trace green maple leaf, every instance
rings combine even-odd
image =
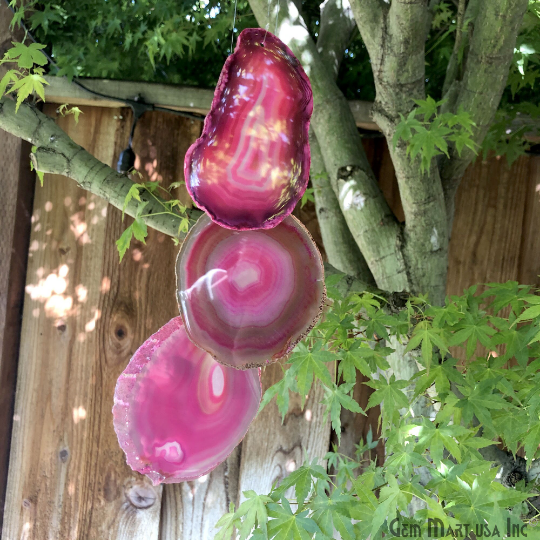
[[[467,341],[466,354],[469,359],[475,351],[478,341],[487,348],[493,350],[493,346],[491,342],[491,337],[497,333],[495,329],[488,325],[488,319],[482,316],[475,316],[467,312],[465,318],[457,325],[459,328],[449,341],[449,345],[454,346]]]
[[[234,503],[230,503],[229,512],[223,515],[218,521],[214,527],[217,528],[222,529],[215,534],[214,540],[230,540],[232,536],[235,526],[239,525],[239,520],[235,518]]]
[[[7,51],[3,60],[2,63],[8,61],[17,62],[19,68],[26,69],[30,69],[35,65],[43,66],[47,64],[47,58],[40,50],[45,48],[45,46],[37,43],[32,43],[28,46],[21,43],[12,42],[13,47]]]
[[[534,459],[539,447],[540,443],[540,422],[537,421],[533,426],[528,432],[524,440],[524,447],[528,462],[529,461]]]
[[[449,359],[440,364],[436,365],[429,370],[423,370],[417,373],[413,377],[413,379],[417,379],[414,397],[416,397],[425,392],[434,383],[438,394],[444,394],[450,391],[450,381],[458,383],[463,383],[463,377],[459,371],[455,368],[457,361],[456,359]]]
[[[13,83],[17,82],[21,76],[20,72],[16,70],[10,70],[5,73],[4,77],[0,81],[0,97],[4,95],[8,86]]]
[[[469,434],[470,430],[462,426],[456,425],[441,425],[437,426],[427,418],[422,418],[422,422],[415,451],[422,453],[428,448],[430,449],[430,454],[436,464],[442,463],[443,455],[443,446],[459,461],[461,461],[461,452],[458,442],[455,438]]]
[[[372,536],[376,534],[387,519],[395,516],[399,509],[405,510],[409,502],[411,497],[403,493],[395,477],[391,475],[387,476],[388,486],[382,487],[378,506],[373,514],[371,526],[371,534]]]
[[[404,352],[408,352],[418,347],[421,343],[421,351],[428,373],[431,365],[432,358],[433,346],[437,346],[441,352],[448,353],[447,343],[444,335],[441,329],[435,328],[432,325],[429,321],[425,320],[420,322],[415,328],[407,346]]]
[[[116,241],[116,245],[119,253],[120,258],[120,262],[121,262],[126,252],[130,245],[133,234],[133,225],[131,225],[125,229],[120,238]]]
[[[312,513],[311,517],[317,524],[322,532],[329,538],[333,538],[333,532],[334,528],[339,532],[342,540],[354,540],[355,536],[350,514],[349,507],[358,502],[351,495],[344,493],[339,489],[335,489],[329,497],[325,494],[318,494],[310,506]]]
[[[491,417],[491,410],[498,410],[513,407],[501,394],[494,394],[493,391],[498,381],[497,379],[487,379],[478,383],[468,381],[467,386],[459,386],[461,392],[465,397],[459,400],[456,406],[462,409],[463,420],[467,425],[471,420],[474,414],[482,424],[493,431],[495,430]]]
[[[326,406],[325,413],[326,414],[330,413],[332,427],[338,436],[338,441],[340,441],[341,431],[341,421],[340,416],[342,407],[356,413],[366,414],[357,403],[349,394],[353,387],[353,384],[343,384],[338,387],[334,382],[330,387],[324,386],[325,396],[322,402]]]
[[[16,81],[9,90],[9,93],[13,92],[17,92],[16,113],[23,101],[31,94],[36,93],[45,102],[44,85],[49,83],[43,78],[41,73],[36,72],[25,76]]]
[[[409,407],[409,401],[407,397],[401,390],[407,387],[410,383],[404,380],[396,380],[394,375],[392,375],[389,382],[383,375],[379,380],[374,380],[364,383],[376,390],[369,398],[366,410],[382,403],[383,414],[392,419],[394,413],[400,409]]]
[[[140,191],[144,187],[140,184],[134,184],[130,188],[128,192],[125,197],[122,210],[122,220],[124,219],[125,211],[132,199],[142,202],[140,196]]]
[[[309,512],[309,509],[294,515],[291,510],[290,505],[286,498],[282,498],[281,505],[274,503],[268,504],[269,516],[273,518],[268,524],[268,531],[273,540],[311,540],[313,536],[316,532],[320,532],[319,528],[313,519],[306,517]]]
[[[267,529],[268,515],[266,505],[274,501],[269,496],[263,495],[259,495],[253,490],[242,492],[246,499],[239,507],[233,517],[236,519],[242,519],[242,524],[239,528],[240,540],[247,540],[253,528],[258,528],[263,537],[267,539]]]
[[[305,501],[311,490],[314,480],[321,480],[327,486],[330,480],[325,468],[317,464],[317,460],[314,460],[310,463],[308,462],[285,478],[281,483],[279,487],[272,491],[272,498],[278,501],[290,487],[294,486],[296,499],[300,509],[303,507]]]
[[[414,466],[429,466],[430,464],[426,458],[421,454],[415,451],[413,445],[409,444],[405,446],[396,445],[393,454],[385,461],[385,466],[391,474],[403,473],[406,477],[412,475]]]
[[[334,355],[328,351],[322,350],[320,343],[316,343],[310,351],[304,343],[299,343],[287,363],[292,364],[290,369],[297,379],[297,391],[301,396],[302,408],[304,405],[306,397],[309,393],[315,376],[327,385],[332,385],[333,382],[325,362],[330,361],[335,359]]]
[[[136,218],[132,225],[133,234],[135,238],[145,244],[145,240],[148,234],[147,229],[147,225],[141,218]]]
[[[262,398],[258,413],[260,413],[265,406],[276,396],[276,398],[278,409],[282,416],[282,423],[288,411],[290,395],[289,392],[296,390],[296,381],[293,374],[290,369],[285,372],[283,378],[277,383],[268,388]]]
[[[431,117],[437,114],[438,108],[448,100],[435,101],[430,95],[424,100],[414,100],[414,103],[417,105],[416,114],[424,116],[424,122],[428,122]]]
[[[535,319],[540,317],[540,297],[531,295],[531,296],[524,298],[528,303],[535,304],[530,307],[524,310],[517,319],[516,323],[520,322],[524,320],[528,320]]]
[[[400,115],[401,121],[397,124],[395,132],[393,138],[393,145],[395,149],[399,139],[403,139],[405,141],[409,141],[413,136],[413,130],[417,131],[421,129],[425,129],[423,125],[420,121],[415,118],[416,113],[416,109],[412,109],[406,119],[401,113]]]

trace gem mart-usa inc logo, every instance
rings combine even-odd
[[[500,530],[498,526],[494,524],[485,523],[473,524],[457,524],[453,527],[445,527],[443,521],[437,518],[428,518],[427,522],[428,538],[438,539],[441,538],[467,538],[472,533],[478,538],[527,538],[527,525],[522,523],[512,523],[511,519],[507,517],[505,530]],[[422,527],[418,524],[412,524],[402,523],[396,518],[389,523],[389,529],[391,536],[402,538],[415,538],[422,537]]]

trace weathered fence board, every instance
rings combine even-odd
[[[161,491],[128,468],[113,431],[111,409],[115,381],[138,345],[176,312],[173,279],[166,274],[155,279],[151,269],[173,264],[173,252],[163,236],[153,232],[147,247],[140,245],[120,267],[113,246],[123,228],[119,211],[108,209],[104,202],[81,191],[71,179],[50,176],[46,178],[44,188],[37,188],[28,268],[27,297],[25,304],[10,466],[3,538],[10,540],[22,538],[57,539],[95,538],[158,539]],[[118,150],[114,137],[127,141],[129,125],[98,109],[87,109],[77,126],[71,117],[58,119],[60,124],[103,161],[111,163]]]
[[[9,454],[20,333],[29,238],[35,175],[29,171],[28,164],[30,145],[5,132],[0,131],[0,148],[5,158],[1,161],[0,172],[0,191],[2,199],[2,212],[0,212],[0,398],[0,509],[4,506]],[[4,3],[0,3],[0,59],[14,39],[21,40],[24,36],[22,31],[12,31],[9,27],[11,9]],[[0,69],[0,80],[9,68],[4,64]],[[2,517],[0,513],[0,530],[2,526]]]
[[[509,169],[504,158],[493,157],[486,161],[478,159],[474,165],[469,168],[458,191],[456,202],[456,212],[450,247],[448,289],[449,294],[462,294],[463,290],[473,284],[518,279],[520,257],[535,257],[532,253],[522,253],[523,226],[525,214],[526,202],[529,197],[529,177],[531,163],[540,159],[532,156],[523,156]]]
[[[262,494],[269,492],[274,482],[279,481],[303,464],[305,452],[309,459],[322,458],[329,450],[330,427],[324,416],[324,407],[320,402],[324,395],[320,385],[314,385],[302,411],[299,395],[291,396],[289,411],[282,424],[275,400],[260,413],[248,432],[242,446],[240,478],[240,493],[250,489]],[[283,372],[279,363],[265,368],[263,376],[263,390],[280,380]]]

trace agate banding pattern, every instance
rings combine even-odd
[[[113,418],[114,428],[131,468],[149,477],[154,485],[192,480],[206,474],[223,462],[242,439],[257,412],[261,397],[260,370],[240,371],[218,364],[204,351],[194,346],[187,336],[180,316],[170,321],[139,348],[118,380],[114,396]]]
[[[296,218],[289,216],[276,228],[254,231],[235,231],[222,228],[203,215],[188,234],[177,259],[177,279],[179,304],[188,335],[193,342],[207,351],[220,363],[242,369],[265,365],[287,354],[306,334],[319,318],[325,294],[323,265],[320,254],[307,230]]]
[[[190,147],[185,157],[184,173],[188,191],[197,205],[206,211],[213,221],[224,227],[239,230],[265,229],[274,227],[290,214],[306,189],[309,177],[310,157],[308,133],[313,104],[310,82],[300,64],[291,51],[279,38],[262,29],[246,29],[240,34],[235,51],[227,60],[221,73],[210,111],[205,120],[202,136]]]

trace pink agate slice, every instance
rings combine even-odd
[[[190,148],[185,157],[184,171],[188,191],[197,205],[208,213],[212,220],[224,227],[238,230],[263,229],[274,227],[290,214],[305,190],[308,182],[310,162],[308,130],[313,107],[312,93],[309,79],[290,49],[274,35],[262,29],[245,29],[239,36],[235,51],[227,60],[221,73],[210,111],[205,121],[202,135]]]
[[[148,476],[154,485],[192,480],[209,472],[226,459],[243,438],[258,409],[261,397],[260,370],[238,371],[218,364],[204,351],[195,347],[188,338],[180,317],[175,317],[154,334],[139,348],[118,380],[114,396],[113,421],[118,440],[132,469]]]
[[[305,227],[295,217],[289,216],[276,228],[256,231],[234,231],[220,227],[203,215],[188,234],[182,246],[177,261],[178,298],[186,329],[193,342],[210,353],[220,363],[242,369],[265,365],[288,353],[313,326],[320,316],[325,295],[323,264],[318,250]]]

